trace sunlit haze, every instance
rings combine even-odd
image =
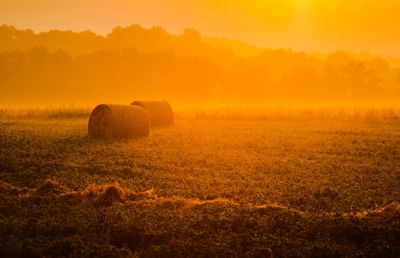
[[[44,31],[52,29],[70,29],[77,31],[88,29],[103,34],[107,34],[116,26],[124,26],[132,24],[140,24],[145,27],[161,26],[173,33],[180,33],[185,27],[192,27],[198,29],[203,35],[223,37],[242,40],[262,47],[279,48],[291,48],[295,50],[318,51],[334,51],[338,50],[361,51],[367,51],[379,54],[400,55],[400,17],[397,13],[400,9],[400,2],[396,0],[356,0],[350,1],[344,0],[328,1],[306,0],[285,0],[281,1],[261,0],[239,0],[235,1],[223,0],[120,0],[113,1],[101,0],[57,0],[0,0],[0,23],[14,25],[19,28],[28,28],[38,31]]]

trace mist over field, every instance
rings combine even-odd
[[[187,29],[180,35],[171,34],[161,27],[146,28],[136,25],[125,27],[117,27],[104,37],[89,31],[77,32],[53,30],[48,32],[36,33],[31,30],[19,30],[12,26],[2,25],[0,29],[0,85],[2,92],[0,99],[0,105],[53,105],[86,105],[101,102],[113,102],[130,103],[134,98],[143,99],[167,99],[179,105],[203,106],[218,103],[227,104],[231,106],[240,105],[309,105],[325,106],[334,105],[364,105],[383,106],[398,105],[400,98],[400,63],[397,59],[364,53],[338,52],[322,54],[293,51],[289,49],[263,49],[238,41],[204,37],[196,29]]]

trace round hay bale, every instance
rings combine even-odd
[[[142,107],[148,111],[150,116],[150,125],[156,127],[161,127],[172,126],[174,123],[174,116],[173,111],[169,103],[165,101],[136,101],[131,104],[131,105],[138,106]]]
[[[149,134],[149,114],[145,109],[138,106],[126,105],[107,105],[103,104],[96,107],[92,112],[89,119],[88,132],[90,138],[104,138],[108,137],[129,138],[147,137]]]

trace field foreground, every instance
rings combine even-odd
[[[400,257],[400,116],[396,113],[370,111],[356,114],[332,113],[271,114],[247,116],[243,114],[178,114],[174,128],[154,129],[148,139],[130,140],[91,140],[87,138],[87,118],[85,112],[64,117],[1,117],[0,125],[0,257],[70,256],[81,257],[105,256],[174,257],[198,256],[259,257]]]

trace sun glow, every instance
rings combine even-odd
[[[293,0],[293,3],[296,7],[301,8],[305,8],[309,6],[312,1],[302,0]]]
[[[247,14],[249,19],[255,20],[257,23],[262,24],[267,28],[270,27],[282,28],[297,27],[298,22],[306,19],[309,14],[311,7],[312,0],[297,0],[275,1],[266,1],[259,0],[255,1],[240,1],[240,10],[237,10],[239,14],[241,12]]]

